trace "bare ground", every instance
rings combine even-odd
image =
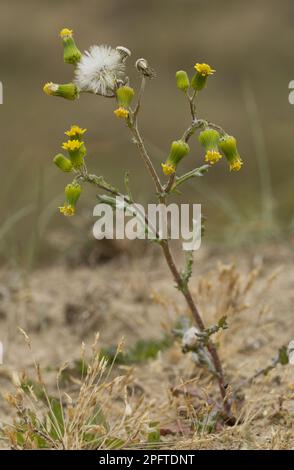
[[[141,258],[119,257],[93,268],[78,266],[74,268],[63,265],[40,269],[28,275],[16,270],[1,270],[0,275],[0,338],[4,345],[4,363],[0,368],[0,421],[11,422],[12,412],[4,398],[5,394],[13,389],[13,373],[32,368],[33,361],[22,336],[17,330],[18,325],[30,335],[35,359],[40,362],[43,370],[57,368],[66,361],[79,359],[82,340],[90,344],[96,331],[100,331],[101,346],[115,345],[124,337],[125,347],[129,348],[139,339],[160,338],[171,329],[178,317],[188,313],[180,293],[176,290],[165,265],[160,261],[157,251],[150,251]],[[197,253],[191,287],[207,325],[213,325],[223,314],[227,315],[230,328],[216,338],[229,382],[233,391],[257,370],[269,364],[279,348],[294,338],[293,293],[294,277],[292,245],[280,243],[229,252],[203,248]],[[258,377],[251,386],[243,385],[239,394],[242,399],[234,412],[241,418],[234,428],[222,427],[210,434],[204,431],[193,433],[181,429],[181,436],[170,435],[164,438],[165,447],[192,448],[293,449],[294,383],[294,367],[289,365],[277,367],[266,376]],[[216,397],[217,391],[208,374],[193,364],[190,355],[182,355],[180,344],[176,342],[172,347],[158,354],[156,359],[131,366],[135,385],[153,404],[153,418],[158,418],[169,431],[181,415],[181,398],[174,399],[176,389],[184,390],[182,383],[196,376],[192,389]],[[54,376],[49,371],[45,377],[54,388]]]

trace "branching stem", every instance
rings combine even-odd
[[[132,134],[134,142],[136,145],[155,186],[159,202],[166,206],[168,196],[173,189],[187,179],[196,175],[191,171],[177,180],[174,174],[170,176],[168,182],[163,186],[146,148],[142,137],[138,128],[138,113],[140,108],[146,80],[143,75],[137,104],[134,110],[130,109],[127,124]],[[182,293],[190,310],[195,323],[201,332],[206,331],[204,323],[189,288],[189,281],[192,271],[193,257],[189,264],[185,279],[178,269],[170,249],[169,240],[160,238],[158,232],[155,232],[157,240],[162,248],[169,269],[175,281],[177,287]],[[211,356],[215,371],[214,374],[217,378],[227,422],[232,424],[235,421],[231,414],[231,408],[229,400],[227,398],[227,386],[218,353],[211,339],[208,339],[206,346]],[[114,196],[122,197],[129,204],[133,202],[129,197],[122,194],[115,188],[110,185],[101,177],[88,174],[85,166],[75,178],[95,185],[100,189],[108,192]],[[197,93],[193,92],[191,96],[187,94],[190,105],[190,109],[192,118],[192,122],[181,138],[187,142],[197,129],[204,128],[208,125],[218,130],[221,134],[225,133],[221,127],[201,119],[196,119],[194,98],[195,99]],[[145,222],[148,228],[150,226],[148,218],[145,214]],[[201,175],[201,170],[206,170],[206,167],[198,169]]]
[[[159,202],[166,205],[166,199],[173,186],[175,176],[171,176],[166,186],[162,186],[159,178],[145,147],[143,140],[138,129],[137,121],[138,105],[134,113],[133,111],[128,121],[128,126],[131,131],[140,154],[151,176],[155,185],[157,191]],[[205,326],[189,288],[187,283],[184,287],[181,275],[177,268],[171,252],[168,240],[162,240],[160,244],[162,248],[168,266],[172,274],[178,288],[183,294],[196,324],[200,331],[205,331]],[[225,381],[222,366],[216,348],[210,339],[207,344],[207,348],[211,356],[215,369],[224,408],[228,421],[232,420],[230,404],[227,398],[227,385]],[[206,121],[195,119],[194,96],[190,98],[191,110],[193,120],[192,124],[184,134],[186,142],[195,131],[198,128],[205,125]]]

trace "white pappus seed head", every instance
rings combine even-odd
[[[77,66],[75,73],[75,83],[80,91],[84,91],[91,92],[105,96],[115,96],[116,80],[124,78],[124,73],[125,67],[122,61],[122,56],[117,50],[105,45],[101,45],[99,46],[93,46],[83,54]]]

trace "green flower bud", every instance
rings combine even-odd
[[[200,133],[198,139],[201,144],[204,148],[206,150],[205,161],[211,164],[215,163],[222,158],[222,156],[219,152],[218,145],[219,145],[220,137],[219,133],[216,130],[212,129],[206,129]]]
[[[65,28],[60,32],[60,36],[62,39],[62,41],[64,49],[64,62],[67,63],[72,64],[74,65],[78,63],[81,58],[82,54],[81,53],[77,47],[73,38],[73,31],[66,28]]]
[[[196,70],[196,72],[191,81],[191,85],[194,89],[195,91],[199,91],[203,89],[205,87],[207,80],[208,76],[214,74],[215,70],[210,67],[209,65],[204,63],[202,64],[197,63],[194,67]]]
[[[243,162],[240,156],[237,148],[237,144],[236,140],[233,136],[225,135],[226,136],[222,137],[219,143],[219,146],[226,158],[229,163],[230,169],[230,171],[238,171],[242,168]]]
[[[69,183],[65,188],[65,190],[66,202],[71,205],[75,207],[80,196],[82,190],[81,186],[77,183]]]
[[[55,84],[51,82],[49,82],[44,85],[43,90],[47,95],[52,96],[57,96],[62,97],[69,100],[75,100],[78,96],[78,90],[75,84],[74,83],[62,84]]]
[[[68,151],[68,152],[73,168],[78,169],[84,164],[84,158],[86,155],[86,148],[84,142],[76,139],[77,140],[67,140],[69,141],[63,143],[62,146],[63,149]]]
[[[132,88],[128,86],[121,86],[123,87],[119,87],[116,91],[117,103],[118,101],[119,106],[126,108],[128,108],[130,105],[135,93],[133,88]]]
[[[220,139],[220,135],[219,134],[216,130],[209,128],[207,128],[199,134],[198,140],[205,149],[206,150],[217,150]]]
[[[177,140],[179,141],[174,141],[172,142],[169,156],[167,158],[166,162],[161,164],[163,172],[166,175],[170,175],[174,173],[175,173],[177,167],[180,162],[183,158],[185,156],[189,153],[190,149],[188,144],[182,140]]]
[[[53,161],[56,165],[59,168],[63,171],[65,172],[69,172],[71,171],[73,167],[71,161],[62,154],[60,153],[54,157]]]
[[[74,182],[75,183],[68,184],[65,189],[65,192],[66,200],[63,206],[58,208],[61,210],[59,211],[66,216],[72,216],[75,214],[76,206],[77,203],[81,193],[82,188],[81,187],[78,183]]]
[[[184,71],[181,70],[176,72],[176,84],[178,88],[179,89],[185,92],[189,89],[190,85],[189,77],[185,71]]]

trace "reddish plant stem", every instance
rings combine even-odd
[[[217,372],[218,382],[221,395],[224,402],[225,409],[228,414],[230,414],[230,405],[226,399],[226,383],[225,383],[223,371],[219,357],[216,349],[212,342],[210,341],[207,346],[209,352],[212,358],[216,372]],[[175,264],[174,260],[170,251],[168,241],[166,240],[161,243],[161,244],[165,257],[166,261],[178,287],[181,288],[182,282],[181,276]],[[184,289],[180,289],[184,296],[189,307],[195,322],[198,327],[201,331],[205,330],[205,326],[188,287]]]

